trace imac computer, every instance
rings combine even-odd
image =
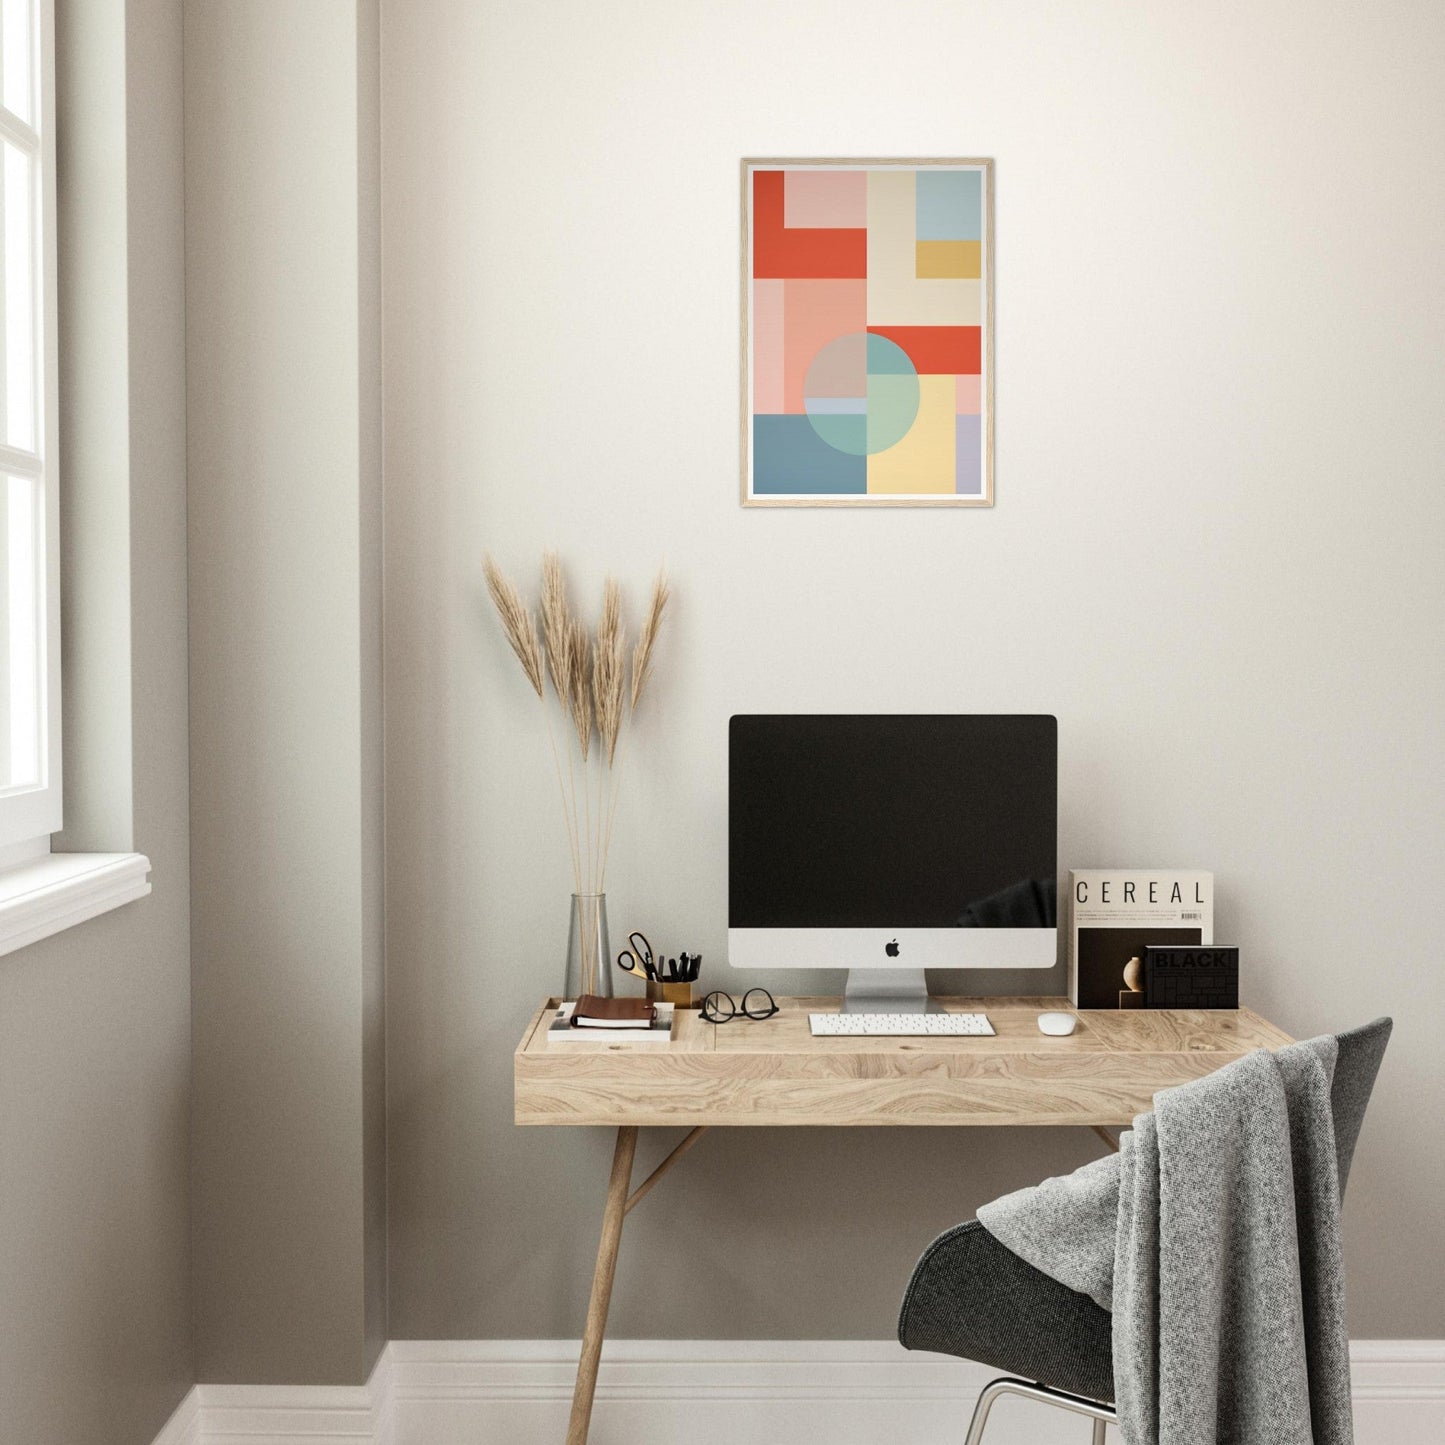
[[[729,962],[739,968],[847,968],[846,1009],[874,1012],[920,1012],[928,1007],[924,969],[1047,968],[1056,961],[1057,723],[1048,715],[736,715],[729,724]]]

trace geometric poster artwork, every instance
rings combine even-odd
[[[992,160],[747,160],[743,161],[743,504],[748,505],[992,505],[992,229]]]

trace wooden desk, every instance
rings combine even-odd
[[[1075,1034],[1060,1039],[1039,1034],[1035,1019],[1042,1010],[1073,1011],[1065,998],[940,999],[948,1010],[985,1012],[996,1030],[996,1037],[812,1037],[807,1012],[837,1010],[838,998],[778,998],[782,1012],[768,1020],[709,1025],[694,1011],[679,1011],[672,1044],[546,1044],[545,1032],[558,1000],[550,999],[535,1012],[514,1055],[515,1122],[520,1125],[597,1125],[617,1127],[616,1143],[566,1445],[585,1445],[623,1219],[709,1127],[850,1126],[1085,1126],[1117,1149],[1108,1128],[1124,1126],[1151,1108],[1154,1092],[1201,1077],[1259,1047],[1274,1049],[1292,1040],[1252,1011],[1081,1011]],[[689,1133],[641,1185],[630,1188],[639,1127],[684,1127]]]

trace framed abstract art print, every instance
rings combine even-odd
[[[847,160],[749,159],[742,163],[742,502],[749,506],[858,505],[993,505],[993,189],[991,160]]]

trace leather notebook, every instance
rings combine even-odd
[[[571,1021],[573,1027],[590,1028],[634,1028],[651,1024],[656,1016],[655,1004],[644,998],[605,998],[585,993],[577,1001]]]

